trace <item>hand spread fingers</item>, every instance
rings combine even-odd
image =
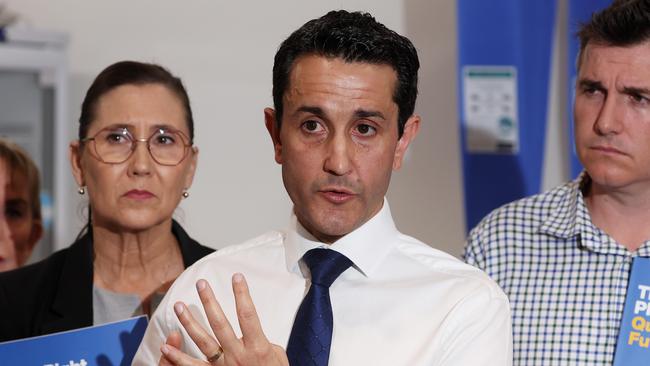
[[[232,327],[225,315],[210,286],[206,280],[202,279],[196,282],[197,290],[211,328],[224,350],[231,352],[237,352],[241,346],[241,344]]]
[[[258,345],[269,344],[264,334],[252,299],[245,279],[243,275],[238,273],[233,275],[232,282],[236,305],[239,323],[242,331],[243,340],[246,345]]]
[[[206,331],[194,318],[185,304],[181,302],[177,302],[174,306],[175,312],[179,320],[191,338],[205,356],[209,357],[218,352],[221,348],[213,336]]]

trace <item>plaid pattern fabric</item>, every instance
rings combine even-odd
[[[622,315],[631,264],[635,256],[650,256],[650,242],[645,242],[637,252],[631,253],[592,223],[580,188],[590,180],[584,172],[578,179],[544,193],[508,204],[492,212],[470,233],[464,255],[466,261],[486,271],[504,290],[511,302],[513,320],[514,366],[561,365],[595,366],[612,364]]]

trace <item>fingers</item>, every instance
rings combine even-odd
[[[269,344],[263,332],[260,321],[255,308],[254,304],[250,295],[248,286],[244,276],[240,273],[236,273],[232,278],[233,294],[234,292],[237,313],[240,326],[242,333],[244,343],[248,346],[252,346],[256,348]]]
[[[172,331],[167,338],[165,343],[174,347],[178,349],[182,349],[182,338],[181,334],[177,331]]]
[[[182,302],[178,302],[174,305],[174,309],[177,316],[182,325],[188,334],[203,354],[209,357],[217,352],[221,348],[217,342],[212,336],[205,331],[199,322],[195,320],[186,305]],[[173,345],[167,344],[162,347],[168,347],[168,349],[174,349]]]
[[[202,353],[208,358],[213,357],[212,364],[217,365],[223,365],[227,362],[241,364],[289,365],[283,348],[271,344],[265,336],[245,279],[242,274],[234,274],[232,284],[237,315],[242,335],[242,339],[237,337],[207,281],[199,280],[196,285],[198,293],[210,326],[217,340],[203,328],[199,322],[195,320],[185,304],[181,302],[175,303],[174,308],[177,316],[183,327]],[[160,364],[165,366],[174,365],[206,365],[206,363],[189,357],[179,350],[181,340],[179,334],[170,334],[165,345],[161,349],[163,356]],[[220,353],[223,346],[223,355]]]
[[[197,290],[211,328],[224,350],[228,352],[237,352],[241,346],[239,340],[226,317],[220,305],[216,299],[214,293],[206,280],[202,279],[196,282]]]
[[[167,343],[161,347],[161,351],[163,355],[159,363],[159,366],[205,366],[210,364],[205,362],[191,357],[187,355],[172,345]]]
[[[180,333],[175,331],[170,333],[166,340],[165,344],[173,347],[177,349],[181,349],[181,343],[182,341]],[[159,362],[159,366],[172,366],[175,364],[172,361],[165,357],[165,352],[169,352],[169,348],[164,348],[164,344],[161,348],[161,353],[163,353],[160,358]]]

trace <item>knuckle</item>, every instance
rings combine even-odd
[[[230,356],[230,359],[234,365],[244,365],[246,364],[245,360],[241,354],[237,353],[235,354]]]
[[[262,359],[267,358],[264,356],[268,356],[269,350],[268,344],[264,343],[261,344],[257,344],[253,345],[252,350],[251,350],[253,354],[258,359]]]
[[[240,319],[250,320],[255,318],[256,314],[255,310],[251,307],[245,306],[247,307],[242,307],[238,312]]]
[[[216,328],[221,329],[225,327],[229,324],[227,319],[223,316],[221,316],[217,314],[209,314],[208,319],[209,322]]]
[[[197,339],[196,338],[195,342],[199,349],[204,350],[208,350],[209,348],[212,344],[209,339],[201,337]]]

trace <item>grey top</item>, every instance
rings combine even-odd
[[[114,292],[109,290],[93,286],[93,325],[97,325],[122,320],[144,314],[139,296],[135,294],[127,294]],[[155,293],[152,297],[152,306],[151,313],[155,310],[164,296],[162,293]]]

